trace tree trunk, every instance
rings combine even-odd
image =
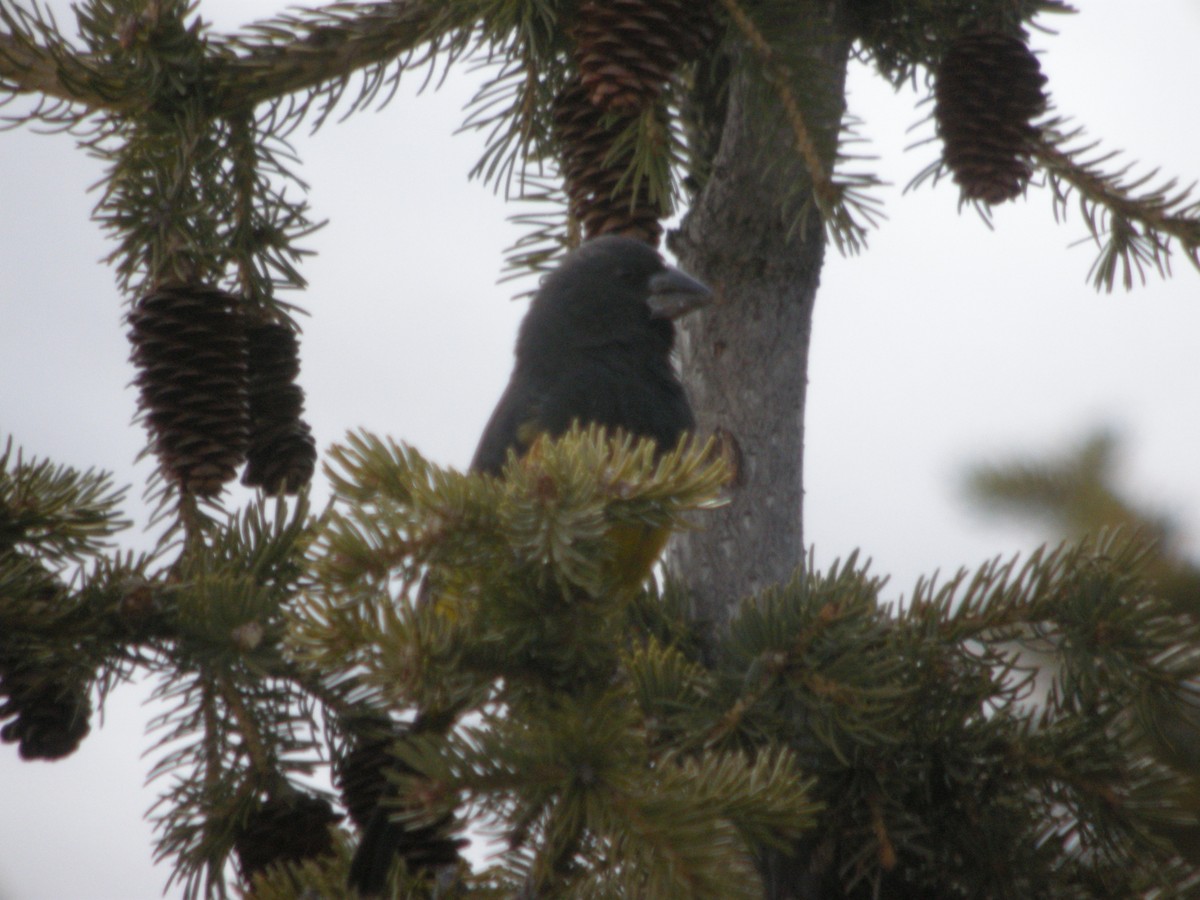
[[[728,623],[740,599],[789,578],[804,556],[802,521],[804,416],[812,314],[827,240],[813,202],[813,180],[796,150],[796,135],[776,96],[753,74],[760,66],[748,41],[740,41],[714,64],[731,66],[728,93],[718,102],[698,91],[690,113],[698,135],[718,135],[716,146],[697,149],[712,162],[710,172],[670,245],[684,266],[714,287],[715,302],[699,314],[684,318],[680,343],[681,365],[701,434],[720,433],[736,470],[729,505],[706,517],[703,529],[679,534],[668,558],[669,569],[691,590],[693,616],[720,629]],[[804,79],[791,79],[827,171],[833,170],[850,44],[838,23],[838,0],[815,0],[772,10],[792,21],[772,21],[772,33],[805,35]],[[826,866],[815,836],[787,853],[762,848],[757,859],[765,900],[818,900],[831,894],[824,883]]]
[[[811,199],[812,178],[796,150],[796,137],[772,88],[752,73],[762,65],[746,40],[722,51],[731,70],[728,93],[721,104],[698,94],[691,113],[701,133],[719,134],[709,175],[670,245],[683,266],[714,287],[715,301],[705,310],[684,320],[680,341],[682,370],[702,436],[719,430],[737,467],[729,505],[706,518],[701,529],[679,535],[667,563],[691,590],[695,617],[722,628],[742,597],[789,578],[803,556],[802,518],[804,410],[812,314],[826,238]],[[801,65],[808,77],[790,79],[828,171],[832,169],[848,59],[848,40],[836,25],[837,0],[775,5],[772,34],[810,35]]]

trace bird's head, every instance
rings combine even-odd
[[[518,347],[540,345],[555,343],[564,348],[579,349],[604,346],[653,344],[669,354],[674,339],[673,320],[707,302],[712,295],[707,286],[666,263],[654,248],[639,240],[617,236],[603,236],[588,241],[567,255],[556,269],[545,278],[522,325]]]

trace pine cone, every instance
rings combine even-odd
[[[140,300],[129,315],[132,360],[139,371],[135,381],[140,390],[139,408],[164,471],[187,492],[201,496],[216,496],[225,482],[233,478],[243,458],[248,440],[246,340],[237,297],[203,284],[158,289]]]
[[[388,786],[387,771],[394,763],[390,750],[395,738],[395,727],[389,718],[381,715],[362,715],[345,724],[349,739],[346,753],[334,762],[334,782],[341,792],[342,798],[351,819],[360,830],[365,829]]]
[[[252,813],[233,840],[244,880],[248,882],[259,872],[276,863],[297,862],[333,853],[334,847],[329,827],[341,820],[328,802],[322,799],[297,793],[289,796],[269,799]]]
[[[91,708],[89,694],[90,670],[71,657],[65,660],[27,643],[19,634],[6,634],[0,641],[0,721],[11,719],[0,731],[0,741],[17,744],[21,758],[55,760],[73,753],[90,730]],[[67,587],[40,564],[9,548],[5,567],[9,588],[15,592],[29,620],[42,622],[51,630],[63,622]]]
[[[429,804],[430,796],[422,796],[423,780],[414,793],[402,794],[388,777],[388,772],[412,776],[414,771],[392,752],[394,745],[408,736],[443,727],[442,720],[436,719],[401,725],[381,716],[367,715],[347,723],[347,728],[353,736],[354,744],[337,769],[337,775],[350,816],[360,826],[360,839],[348,876],[350,885],[363,897],[378,896],[384,892],[390,871],[399,856],[410,874],[421,873],[440,882],[448,877],[452,878],[462,864],[460,851],[469,841],[454,836],[459,826],[453,813],[442,814],[427,825],[395,820],[391,817],[404,809],[419,809]]]
[[[36,759],[55,760],[73,753],[90,730],[91,707],[86,684],[68,675],[33,666],[16,664],[9,658],[0,661],[0,698],[7,697],[0,705],[0,719],[14,718],[0,729],[0,739],[7,743],[18,743],[20,757],[27,760]]]
[[[300,370],[298,343],[295,333],[283,324],[263,323],[248,328],[250,443],[246,456],[247,464],[242,480],[243,485],[261,487],[268,493],[295,493],[312,479],[316,459],[315,443],[308,425],[300,418],[304,401],[303,390],[294,382]]]
[[[554,127],[562,150],[562,170],[571,214],[582,223],[587,238],[605,234],[624,234],[658,245],[663,229],[659,220],[666,212],[658,204],[649,204],[644,184],[635,199],[632,180],[625,177],[632,161],[632,147],[612,153],[614,142],[631,121],[630,117],[605,114],[589,100],[587,90],[578,81],[562,92],[556,100],[553,112]]]
[[[943,157],[966,199],[996,204],[1020,195],[1032,174],[1030,159],[1038,133],[1031,121],[1045,111],[1047,101],[1042,89],[1046,81],[1036,58],[1021,39],[997,33],[979,33],[958,38],[950,45],[935,72],[935,117],[943,145]]]
[[[571,31],[582,85],[592,104],[607,112],[631,112],[643,108],[657,98],[673,73],[684,61],[693,57],[716,35],[709,3],[698,0],[587,0],[579,6]]]

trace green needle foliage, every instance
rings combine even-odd
[[[1171,894],[1188,880],[1187,868],[1153,834],[1156,821],[1191,817],[1178,801],[1180,777],[1137,748],[1133,703],[1145,695],[1173,689],[1192,678],[1199,660],[1192,645],[1197,625],[1147,593],[1136,572],[1145,553],[1134,545],[1107,540],[1088,546],[1036,553],[1026,562],[993,563],[941,586],[922,581],[899,610],[878,601],[879,584],[850,562],[824,576],[807,572],[785,587],[746,603],[731,629],[728,646],[738,660],[729,684],[739,686],[714,737],[757,744],[784,739],[800,750],[807,771],[818,779],[812,797],[826,806],[812,837],[836,874],[831,895],[1007,897],[1137,896],[1155,889]],[[1028,643],[1052,654],[1058,666],[1049,685],[1038,684],[1018,649]],[[1086,888],[1084,878],[1099,886],[1109,867],[1123,872],[1119,887]]]
[[[757,889],[746,841],[797,838],[813,812],[795,755],[783,749],[756,756],[732,746],[699,755],[657,738],[639,701],[642,659],[660,645],[628,628],[635,592],[612,564],[621,551],[621,529],[672,527],[717,501],[725,472],[706,447],[686,444],[656,459],[652,444],[609,439],[595,429],[540,444],[522,460],[511,459],[502,479],[432,468],[413,451],[363,435],[335,453],[337,500],[316,549],[317,583],[293,624],[294,653],[317,669],[338,668],[370,687],[375,701],[396,711],[454,709],[461,722],[454,731],[405,741],[400,757],[411,774],[396,781],[402,792],[425,797],[426,809],[408,813],[414,825],[461,803],[507,843],[508,851],[483,879],[559,895],[754,897]]]
[[[78,471],[13,454],[11,440],[0,458],[0,637],[0,719],[8,720],[0,734],[5,742],[16,743],[25,759],[55,759],[73,752],[90,728],[92,689],[102,696],[122,675],[129,661],[118,650],[125,623],[116,620],[130,586],[136,583],[143,561],[119,554],[107,556],[113,536],[127,525],[116,508],[124,493],[113,489],[108,474]]]
[[[48,11],[6,0],[0,6],[0,94],[31,94],[39,101],[16,121],[70,130],[111,164],[97,215],[118,238],[112,258],[123,286],[136,290],[144,278],[222,276],[232,264],[252,297],[269,298],[270,288],[303,286],[295,262],[307,252],[297,244],[313,230],[285,138],[301,121],[320,128],[336,111],[344,116],[387,102],[403,74],[416,70],[427,85],[454,63],[481,67],[488,73],[462,127],[487,134],[485,149],[472,175],[546,211],[515,216],[531,229],[511,250],[513,267],[538,270],[580,237],[558,185],[564,148],[552,122],[554,103],[576,76],[570,27],[580,5],[576,0],[405,0],[401,2],[340,2],[289,11],[228,35],[214,34],[183,0],[89,0],[76,10],[82,46],[68,39]],[[812,197],[784,198],[790,227],[801,228],[815,202],[827,233],[843,251],[856,252],[883,215],[873,191],[878,183],[857,153],[854,117],[812,101],[827,73],[813,61],[812,45],[840,40],[893,84],[927,82],[949,43],[961,35],[985,31],[1022,36],[1048,16],[1076,11],[1059,0],[906,3],[889,0],[846,0],[834,24],[814,9],[808,34],[776,27],[800,0],[712,0],[714,33],[705,55],[670,74],[642,115],[628,117],[608,153],[627,167],[622,180],[637,184],[640,200],[668,214],[684,200],[681,189],[702,190],[716,149],[710,127],[691,118],[696,110],[720,111],[730,75],[718,53],[749,53],[762,86],[762,112],[788,122],[794,158],[763,159],[763,166],[798,165],[813,185]],[[1174,250],[1196,265],[1200,239],[1195,198],[1172,179],[1147,191],[1147,177],[1127,178],[1128,166],[1109,169],[1113,154],[1097,155],[1059,115],[1042,122],[1036,154],[1058,216],[1076,199],[1099,253],[1092,275],[1097,286],[1108,289],[1155,270],[1165,275]],[[916,181],[945,173],[939,162]]]
[[[321,762],[313,691],[281,652],[282,612],[298,590],[310,526],[306,506],[268,508],[261,503],[201,533],[192,533],[177,557],[166,566],[154,558],[114,552],[108,539],[124,525],[116,508],[123,493],[112,490],[108,476],[28,461],[8,452],[0,464],[0,637],[0,718],[6,720],[2,739],[18,744],[23,757],[54,759],[74,751],[88,731],[92,704],[125,679],[152,675],[165,710],[153,724],[155,764],[150,774],[167,784],[153,815],[160,830],[158,857],[169,859],[188,896],[225,894],[225,867],[242,824],[269,799],[291,796]]]
[[[339,452],[338,501],[316,548],[318,581],[293,622],[294,651],[317,669],[339,666],[369,686],[373,702],[396,711],[452,709],[459,726],[405,741],[398,752],[407,772],[396,783],[425,804],[404,814],[415,825],[455,810],[485,820],[504,850],[476,887],[539,890],[553,896],[761,896],[750,847],[819,845],[820,877],[833,896],[1075,897],[1177,895],[1195,874],[1160,837],[1160,826],[1191,819],[1180,799],[1181,775],[1145,751],[1135,710],[1144,699],[1169,694],[1198,675],[1197,624],[1151,594],[1141,576],[1145,548],[1112,538],[963,572],[944,585],[921,581],[900,608],[880,599],[882,584],[852,558],[822,574],[807,566],[791,582],[744,601],[728,632],[706,635],[686,619],[686,601],[673,590],[629,596],[559,546],[578,543],[602,561],[615,524],[629,516],[663,522],[712,502],[720,474],[692,450],[660,459],[580,432],[511,467],[504,481],[437,470],[408,449],[360,435]],[[1041,678],[1020,651],[1027,646],[1054,659]],[[614,490],[615,478],[639,487]]]
[[[0,456],[0,551],[19,550],[48,562],[58,560],[80,562],[111,546],[110,538],[130,524],[119,516],[118,506],[123,499],[124,490],[114,490],[109,474],[90,471],[83,473],[42,460],[24,460],[19,453],[14,458],[11,438]]]
[[[1086,542],[1096,533],[1118,529],[1146,540],[1146,551],[1139,567],[1158,595],[1180,615],[1195,621],[1200,597],[1200,571],[1182,550],[1179,529],[1170,517],[1129,496],[1118,485],[1119,442],[1113,432],[1101,430],[1091,434],[1069,453],[1058,459],[1032,459],[973,469],[967,484],[971,497],[988,512],[1012,514],[1049,527],[1050,531],[1069,541]],[[1157,760],[1179,773],[1180,804],[1193,813],[1200,809],[1200,795],[1193,786],[1200,764],[1195,748],[1200,740],[1200,721],[1196,709],[1196,683],[1189,683],[1181,690],[1145,689],[1133,701],[1143,749]],[[1190,821],[1159,824],[1155,832],[1170,840],[1183,857],[1194,863],[1200,858],[1200,826]]]
[[[104,479],[9,462],[4,494],[9,541],[2,556],[5,715],[28,715],[27,673],[49,673],[73,688],[148,670],[167,709],[155,724],[159,849],[188,896],[223,896],[234,864],[257,896],[344,895],[346,853],[332,802],[309,787],[314,771],[347,756],[363,717],[432,715],[447,726],[410,734],[391,746],[393,789],[411,800],[394,814],[410,828],[478,820],[493,838],[496,853],[480,871],[458,876],[462,896],[758,897],[763,891],[763,853],[805,854],[804,872],[830,896],[1081,897],[1184,896],[1196,873],[1163,835],[1191,822],[1189,776],[1148,750],[1138,709],[1176,695],[1200,675],[1200,625],[1152,593],[1143,579],[1144,547],[1112,537],[963,572],[945,584],[922,581],[899,607],[881,598],[883,584],[853,557],[822,572],[806,564],[790,582],[744,600],[727,630],[713,633],[687,617],[687,595],[632,586],[617,569],[627,528],[702,527],[704,510],[720,502],[726,472],[709,447],[686,443],[666,454],[592,429],[545,441],[498,478],[438,468],[407,447],[358,433],[333,452],[334,504],[316,519],[302,506],[255,507],[194,535],[171,564],[99,562],[69,588],[57,575],[53,559],[94,543],[37,544],[40,524],[114,521]],[[399,896],[428,896],[426,876],[397,864]],[[47,492],[42,502],[12,503],[36,484]]]

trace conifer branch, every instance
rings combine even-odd
[[[315,91],[323,86],[332,102],[340,93],[340,88],[354,72],[365,69],[369,71],[360,103],[386,84],[385,67],[428,43],[419,61],[405,60],[401,68],[411,68],[414,62],[432,64],[444,42],[449,62],[465,50],[476,12],[470,3],[437,0],[390,0],[372,3],[335,2],[312,10],[301,10],[247,26],[244,33],[228,40],[227,45],[236,55],[223,66],[217,83],[222,108],[249,107],[296,93]]]
[[[1152,186],[1158,170],[1133,178],[1127,178],[1132,165],[1127,164],[1110,173],[1102,167],[1117,155],[1113,151],[1088,159],[1083,158],[1097,147],[1097,142],[1074,148],[1066,146],[1081,135],[1081,129],[1063,132],[1061,119],[1046,124],[1036,147],[1037,158],[1045,168],[1054,200],[1056,219],[1065,217],[1069,201],[1075,196],[1087,230],[1101,251],[1090,272],[1094,286],[1111,292],[1118,278],[1127,290],[1133,288],[1135,278],[1144,285],[1149,268],[1164,277],[1169,274],[1172,249],[1175,245],[1192,265],[1200,270],[1200,199],[1194,199],[1194,184],[1181,188],[1174,177]]]
[[[0,92],[14,94],[37,94],[73,106],[82,106],[85,112],[65,113],[56,103],[47,107],[41,102],[34,113],[53,114],[71,121],[79,120],[89,110],[110,109],[119,104],[117,86],[103,75],[102,63],[95,56],[73,48],[62,38],[55,21],[48,11],[44,13],[35,4],[28,10],[7,0],[0,0],[0,23],[8,32],[0,32]]]
[[[227,672],[215,671],[212,675],[212,686],[219,694],[223,705],[230,713],[250,767],[256,779],[266,782],[275,771],[273,756],[265,736],[237,687]]]
[[[38,553],[56,566],[97,554],[108,547],[109,538],[130,525],[117,508],[125,496],[125,489],[114,489],[110,474],[91,470],[82,472],[44,460],[24,459],[20,451],[13,455],[14,445],[10,437],[0,458],[0,553],[15,547]]]
[[[38,94],[74,102],[85,100],[66,88],[59,75],[59,64],[53,57],[18,34],[0,34],[0,78],[4,87],[13,93],[23,93]],[[8,25],[10,14],[6,6],[0,6],[0,14]],[[98,95],[93,102],[98,104],[100,99]]]
[[[518,185],[515,195],[509,198],[510,203],[526,205],[527,211],[511,214],[508,220],[525,231],[505,251],[505,272],[501,280],[507,281],[548,272],[568,249],[577,246],[582,240],[580,222],[570,214],[568,198],[562,186],[560,174],[555,169],[546,173],[524,171],[517,177]],[[536,288],[532,288],[520,296],[531,295]]]
[[[214,115],[236,115],[295,93],[314,92],[325,96],[325,114],[337,103],[353,73],[366,69],[363,92],[356,104],[367,102],[394,80],[386,76],[390,65],[400,59],[400,69],[437,60],[442,49],[448,50],[448,62],[467,48],[476,12],[469,3],[445,3],[438,0],[389,0],[364,4],[340,2],[251,24],[244,33],[214,40],[220,51],[209,58],[209,112]],[[35,7],[31,12],[4,0],[0,4],[0,22],[8,31],[0,34],[0,86],[12,93],[39,94],[84,107],[77,119],[92,111],[124,114],[135,112],[145,99],[124,88],[103,54],[78,50],[61,38],[53,20]],[[115,39],[126,40],[145,24],[130,14]],[[401,59],[424,46],[428,46],[419,58]],[[300,103],[302,113],[309,104]]]

